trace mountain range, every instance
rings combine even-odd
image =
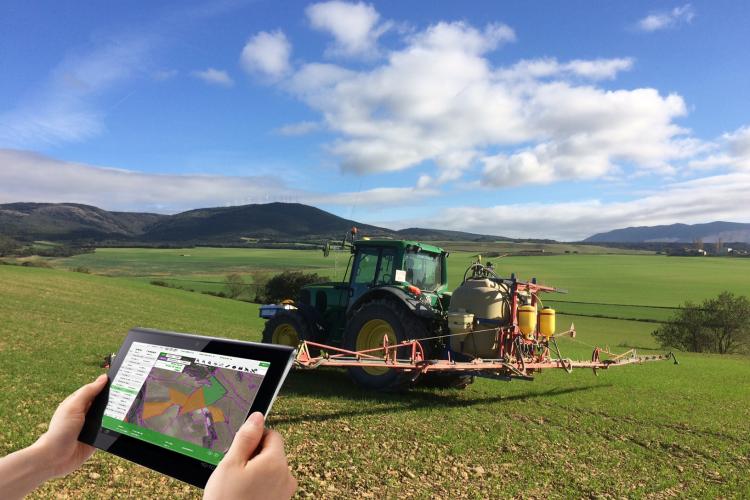
[[[240,244],[247,239],[280,242],[303,241],[319,241],[323,239],[340,239],[355,225],[361,235],[392,238],[451,241],[485,241],[508,240],[502,237],[447,230],[416,228],[393,230],[345,219],[314,207],[295,203],[275,203],[196,209],[172,215],[147,213],[107,211],[93,206],[71,203],[0,203],[0,234],[24,241],[48,240],[61,241],[92,240],[96,242],[132,242],[152,244],[163,243],[196,244]]]
[[[742,223],[717,221],[708,223],[688,225],[684,224],[677,224],[653,226],[629,227],[596,234],[584,240],[588,243],[691,243],[697,240],[701,240],[705,243],[713,243],[718,241],[750,243],[750,224]]]
[[[319,242],[326,239],[340,239],[355,225],[359,230],[359,234],[368,236],[429,241],[526,241],[499,236],[447,230],[415,227],[397,230],[361,223],[340,217],[315,207],[296,203],[276,203],[196,209],[172,215],[149,213],[108,211],[93,206],[71,203],[18,203],[0,204],[0,236],[6,236],[23,241],[92,241],[98,243],[189,244],[207,244],[230,245],[242,244],[249,239],[270,242]],[[656,243],[690,243],[699,239],[706,243],[718,241],[750,243],[750,224],[717,221],[709,223],[689,225],[679,224],[656,226],[630,227],[596,234],[584,240],[584,243],[651,244]]]

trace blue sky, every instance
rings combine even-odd
[[[50,2],[4,1],[0,15],[0,201],[75,201],[118,210],[174,212],[197,207],[284,201],[308,203],[357,220],[396,228],[418,225],[521,237],[582,238],[595,232],[624,226],[719,220],[750,222],[750,36],[750,5],[745,2],[341,2]]]

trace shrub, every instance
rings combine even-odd
[[[286,299],[296,299],[299,295],[300,291],[303,286],[322,282],[324,279],[316,273],[306,273],[299,271],[286,271],[273,277],[265,284],[265,295],[264,299],[268,302],[279,302]]]
[[[673,347],[692,352],[706,352],[723,354],[746,351],[750,346],[750,302],[745,296],[738,296],[726,291],[713,299],[708,299],[697,305],[687,301],[675,316],[651,334],[665,347]]]
[[[52,266],[47,262],[43,260],[27,260],[29,261],[24,261],[21,265],[24,267],[47,268],[52,268]]]
[[[151,282],[150,280],[150,284],[157,286],[165,287],[169,287],[170,286],[166,281],[160,280],[152,280]]]
[[[245,290],[247,286],[242,277],[242,276],[236,273],[232,273],[225,277],[225,284],[227,291],[227,296],[234,299],[238,298]]]
[[[75,272],[87,274],[90,274],[90,269],[84,266],[80,266],[73,268],[72,271]]]

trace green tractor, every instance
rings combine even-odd
[[[391,346],[407,340],[429,339],[422,343],[425,349],[425,359],[441,357],[447,346],[438,337],[445,333],[446,324],[445,319],[451,296],[448,291],[446,259],[449,253],[438,247],[414,241],[394,240],[370,240],[364,239],[341,245],[350,247],[352,256],[347,267],[348,281],[317,284],[304,287],[294,304],[265,306],[261,310],[261,316],[268,319],[263,332],[263,342],[287,345],[297,347],[301,341],[310,341],[354,351],[382,348],[372,354],[382,355],[385,337]],[[381,367],[349,367],[349,372],[354,381],[368,388],[379,390],[394,390],[416,382],[414,375],[404,371]],[[472,381],[472,377],[460,374],[430,374],[422,381],[434,385],[464,387]]]

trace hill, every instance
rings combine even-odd
[[[339,239],[354,226],[360,229],[360,235],[432,241],[509,241],[503,237],[437,229],[411,228],[396,231],[343,218],[312,206],[295,203],[273,203],[196,209],[172,215],[147,213],[107,211],[93,206],[71,203],[13,203],[0,205],[0,234],[24,241],[50,240],[56,241],[92,240],[98,243],[163,244],[240,244],[245,238],[278,242],[319,241],[323,239]]]
[[[651,226],[629,227],[596,234],[583,241],[589,243],[649,243],[653,242],[676,243],[689,243],[699,239],[706,243],[716,242],[720,239],[725,242],[735,242],[750,243],[750,224],[718,221],[708,223],[688,225],[682,224]]]
[[[0,204],[0,234],[24,240],[31,240],[122,239],[141,234],[151,225],[159,220],[168,216],[150,213],[124,212],[112,212],[87,205],[71,203],[11,203],[9,204]]]

